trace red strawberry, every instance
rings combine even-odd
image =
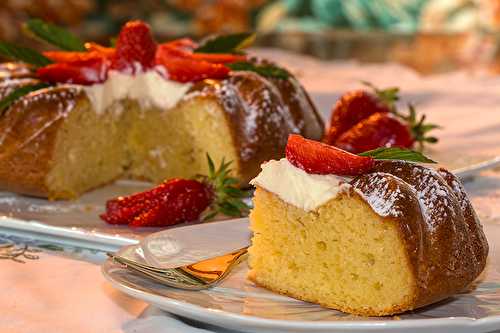
[[[37,76],[43,81],[57,83],[70,83],[88,85],[102,82],[106,80],[109,66],[109,61],[103,58],[95,58],[86,60],[78,61],[55,63],[42,67],[37,70]]]
[[[217,63],[221,64],[232,63],[242,61],[246,61],[247,57],[243,55],[227,54],[218,54],[198,53],[193,53],[191,56],[192,59],[206,61],[212,63]]]
[[[376,113],[361,121],[340,136],[333,144],[337,147],[353,153],[359,153],[375,149],[381,147],[395,147],[408,148],[412,146],[414,141],[408,126],[393,115],[388,113]]]
[[[198,219],[202,212],[208,207],[212,200],[213,194],[211,187],[205,184],[195,180],[173,179],[164,183],[163,188],[160,194],[152,200],[153,204],[132,219],[128,225],[141,227],[148,226],[166,226],[188,221],[192,221]]]
[[[167,182],[165,182],[152,189],[144,192],[143,192],[124,197],[120,197],[106,201],[106,213],[100,216],[110,224],[128,224],[137,216],[146,210],[151,209],[156,203],[156,199],[162,196],[168,189]]]
[[[82,52],[60,51],[47,51],[42,54],[54,62],[59,63],[63,62],[68,63],[88,61],[95,60],[100,60],[104,58],[109,58],[104,54],[97,51]]]
[[[168,73],[170,79],[181,82],[186,82],[199,81],[207,78],[220,79],[224,78],[229,74],[230,69],[222,64],[213,63],[203,60],[193,59],[189,53],[180,49],[176,49],[164,44],[159,47],[156,56],[156,63],[165,67]]]
[[[295,166],[309,173],[318,174],[331,174],[351,176],[362,174],[372,169],[375,163],[373,158],[355,155],[332,146],[316,141],[306,139],[299,135],[294,134],[289,136],[286,148],[286,157],[289,162]]]
[[[240,199],[243,193],[232,185],[239,181],[227,176],[230,172],[229,163],[222,162],[221,167],[217,170],[213,167],[213,163],[209,157],[210,174],[203,181],[180,179],[171,179],[148,191],[110,200],[106,204],[106,212],[99,217],[111,224],[125,224],[136,227],[156,227],[167,226],[187,221],[192,221],[200,218],[200,216],[208,207],[212,207],[212,213],[206,216],[212,216],[219,212],[233,216],[239,216],[248,208]]]
[[[159,45],[158,47],[166,47],[175,49],[179,49],[185,51],[191,52],[198,47],[198,43],[189,38],[182,38],[174,40]]]
[[[337,101],[333,109],[330,123],[330,127],[325,137],[324,142],[331,144],[343,133],[348,130],[362,120],[367,118],[374,113],[387,113],[392,111],[394,101],[398,99],[398,89],[396,88],[381,90],[374,88],[374,94],[364,90],[358,90],[346,93]]]
[[[85,44],[85,48],[86,48],[88,52],[96,52],[106,57],[112,58],[115,54],[115,49],[111,47],[106,47],[96,43],[92,42],[88,42],[86,43]]]
[[[157,45],[153,38],[150,28],[148,25],[141,21],[130,21],[123,26],[118,37],[116,45],[116,54],[113,63],[112,68],[118,70],[133,73],[135,73],[141,70],[151,68],[154,66],[154,62]]]

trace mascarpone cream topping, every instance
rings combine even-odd
[[[84,86],[83,88],[94,107],[97,113],[102,113],[116,101],[126,99],[133,99],[143,103],[165,109],[175,106],[180,99],[184,96],[191,87],[191,83],[181,83],[166,79],[159,73],[154,70],[132,75],[123,73],[116,71],[109,72],[108,79],[103,83],[90,86]]]
[[[292,165],[285,157],[279,160],[272,160],[261,165],[262,170],[259,175],[249,183],[260,187],[279,196],[283,200],[288,203],[307,211],[314,210],[350,187],[348,183],[348,178],[332,175],[327,175],[309,174],[303,170]]]

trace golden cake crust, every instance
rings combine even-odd
[[[265,79],[252,72],[238,72],[221,81],[205,80],[195,84],[186,98],[206,98],[215,99],[224,111],[232,132],[232,139],[239,154],[239,160],[234,162],[242,182],[246,183],[258,173],[260,164],[269,159],[282,157],[288,134],[296,132],[313,139],[321,139],[323,132],[324,124],[303,88],[293,77],[287,80]],[[65,85],[33,92],[21,98],[0,116],[0,189],[36,196],[47,197],[51,195],[46,183],[46,178],[51,168],[53,153],[59,128],[65,117],[82,103],[90,102],[83,91],[77,87]],[[22,64],[6,63],[0,65],[0,97],[8,95],[13,89],[24,85],[38,83],[28,66]]]
[[[380,215],[393,219],[396,223],[405,242],[417,285],[417,293],[414,308],[437,302],[465,289],[484,269],[489,249],[481,225],[459,180],[452,174],[444,169],[434,170],[417,164],[400,161],[378,161],[372,173],[355,178],[351,184]],[[395,180],[399,186],[396,188],[390,184]],[[415,199],[420,204],[415,207]],[[378,204],[383,201],[383,208]]]
[[[64,119],[74,108],[77,103],[82,103],[86,98],[79,89],[61,86],[61,87],[43,89],[27,95],[19,100],[7,110],[0,120],[0,187],[15,192],[37,196],[48,196],[49,192],[45,180],[51,168],[54,147],[58,131]]]

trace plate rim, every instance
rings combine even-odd
[[[490,326],[494,330],[493,324],[500,324],[500,315],[489,316],[484,318],[456,317],[431,318],[396,320],[369,320],[363,321],[349,320],[327,321],[292,321],[288,320],[263,318],[250,315],[233,313],[227,311],[207,308],[187,302],[142,291],[116,281],[108,272],[108,268],[113,265],[111,259],[107,259],[101,267],[102,274],[115,288],[129,295],[161,308],[174,314],[193,319],[203,318],[203,322],[221,327],[248,327],[265,329],[310,330],[316,331],[337,329],[390,330],[397,330],[413,328],[421,329],[426,328],[472,328],[485,326],[486,332]],[[231,321],[228,326],[223,325],[216,319],[221,319],[225,322]],[[131,245],[132,248],[139,245]]]

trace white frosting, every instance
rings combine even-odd
[[[283,200],[288,203],[307,211],[312,211],[334,198],[340,193],[350,187],[347,178],[334,175],[327,175],[309,174],[303,170],[292,165],[285,157],[278,161],[274,160],[265,163],[261,165],[262,170],[259,175],[249,183],[260,187],[279,196]]]
[[[97,113],[102,113],[115,102],[126,98],[138,100],[140,103],[151,104],[158,107],[166,109],[175,106],[180,99],[184,96],[191,86],[189,83],[181,83],[164,78],[161,74],[154,70],[149,71],[132,75],[115,71],[110,71],[107,80],[103,83],[83,87]]]

